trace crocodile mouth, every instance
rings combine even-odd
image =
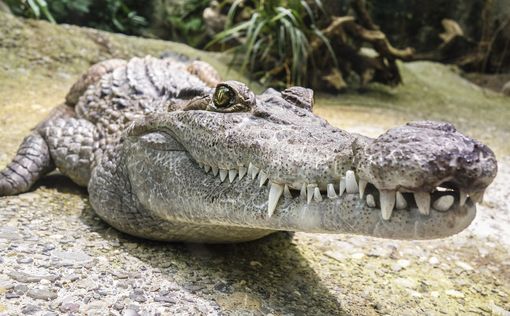
[[[235,169],[221,169],[199,161],[198,165],[205,173],[218,178],[221,183],[227,182],[232,183],[248,178],[256,186],[269,188],[267,202],[267,218],[271,218],[277,209],[277,206],[281,199],[298,201],[304,204],[313,204],[344,198],[348,195],[359,196],[360,201],[375,212],[380,212],[380,217],[385,221],[390,221],[395,212],[414,212],[426,217],[431,215],[431,210],[442,213],[455,210],[468,204],[473,205],[482,201],[484,192],[474,192],[470,194],[461,189],[452,181],[441,181],[432,192],[401,190],[380,190],[374,185],[365,180],[359,178],[354,171],[349,170],[338,180],[320,184],[303,182],[279,183],[271,181],[270,175],[250,162],[247,167],[242,165]]]

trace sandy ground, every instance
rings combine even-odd
[[[503,118],[508,117],[510,109],[490,104],[470,116],[454,115],[455,108],[443,115],[445,120],[458,121],[464,132],[483,138],[495,149],[499,160],[499,173],[494,183],[487,191],[474,223],[462,233],[447,239],[421,242],[384,240],[359,236],[280,233],[255,242],[233,245],[165,244],[136,239],[118,232],[97,218],[88,203],[86,191],[58,174],[46,178],[31,192],[17,196],[0,198],[0,315],[56,315],[60,314],[89,315],[346,315],[510,315],[510,159],[505,140],[508,130],[503,121],[487,122],[482,114],[497,108]],[[38,22],[23,23],[7,18],[7,30],[0,30],[0,109],[0,165],[6,164],[27,132],[55,105],[61,103],[68,88],[87,64],[103,57],[132,54],[142,49],[151,52],[174,48],[170,44],[92,33],[74,28],[61,28]],[[399,105],[368,95],[364,98],[344,96],[319,98],[316,112],[337,126],[372,136],[411,119],[437,117],[423,106],[419,111],[404,111]],[[48,51],[35,41],[42,34],[57,47],[69,50],[64,53]],[[74,51],[66,45],[55,33],[73,38]],[[107,51],[94,55],[96,46],[106,47]],[[454,102],[458,113],[462,113],[462,104]],[[489,126],[484,134],[480,126]],[[464,89],[473,88],[466,83]]]

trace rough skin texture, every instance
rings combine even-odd
[[[91,203],[98,215],[117,229],[133,235],[156,240],[208,242],[236,242],[256,239],[278,230],[361,234],[387,238],[412,239],[440,238],[457,233],[469,225],[475,215],[475,203],[481,200],[485,189],[496,176],[497,164],[493,152],[486,146],[456,131],[452,124],[437,122],[416,122],[390,130],[376,139],[348,133],[332,126],[313,114],[313,91],[300,87],[291,87],[281,92],[271,89],[257,96],[243,83],[232,81],[221,82],[213,67],[200,61],[184,62],[169,58],[160,59],[147,57],[128,60],[110,60],[92,66],[71,89],[64,104],[59,107],[24,140],[15,158],[0,174],[0,195],[11,195],[27,191],[39,178],[56,167],[78,184],[88,187]]]

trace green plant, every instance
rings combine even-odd
[[[147,6],[134,0],[52,0],[47,2],[44,0],[6,0],[6,4],[10,7],[14,14],[29,18],[46,19],[54,23],[67,23],[93,27],[109,31],[115,31],[130,34],[141,34],[140,30],[147,24],[146,18],[137,12],[146,9]]]
[[[211,1],[209,0],[191,0],[187,1],[173,1],[172,5],[165,3],[161,32],[164,38],[174,40],[185,42],[189,45],[195,47],[204,45],[204,39],[208,36],[205,32],[204,21],[202,17],[202,14],[205,8],[207,8]]]
[[[236,0],[229,9],[225,30],[215,36],[208,46],[219,43],[233,45],[232,49],[234,53],[233,63],[237,63],[242,56],[241,69],[245,71],[249,68],[264,84],[269,82],[273,84],[278,83],[282,85],[305,84],[309,83],[308,70],[313,70],[315,65],[313,47],[310,40],[317,38],[324,43],[332,60],[336,63],[335,55],[328,40],[316,26],[313,12],[305,0],[256,0],[250,19],[234,25],[234,21],[242,0]],[[322,8],[321,1],[315,0],[316,6]]]
[[[39,18],[43,17],[53,23],[56,23],[55,19],[48,9],[48,5],[45,0],[7,0],[6,3],[15,14],[39,19]]]

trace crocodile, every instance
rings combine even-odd
[[[477,203],[481,202],[485,190],[497,174],[497,162],[493,151],[485,145],[461,133],[449,122],[415,121],[389,130],[375,139],[338,129],[313,113],[314,98],[312,89],[292,87],[280,91],[269,89],[257,95],[242,82],[221,80],[216,71],[206,62],[148,57],[127,60],[113,59],[94,64],[72,87],[65,100],[23,140],[14,158],[0,174],[0,197],[29,191],[38,179],[56,169],[79,185],[88,187],[90,204],[99,217],[117,229],[128,234],[152,240],[215,243],[240,242],[254,240],[278,231],[299,231],[313,233],[355,234],[394,239],[432,239],[450,236],[464,230],[475,217]]]

